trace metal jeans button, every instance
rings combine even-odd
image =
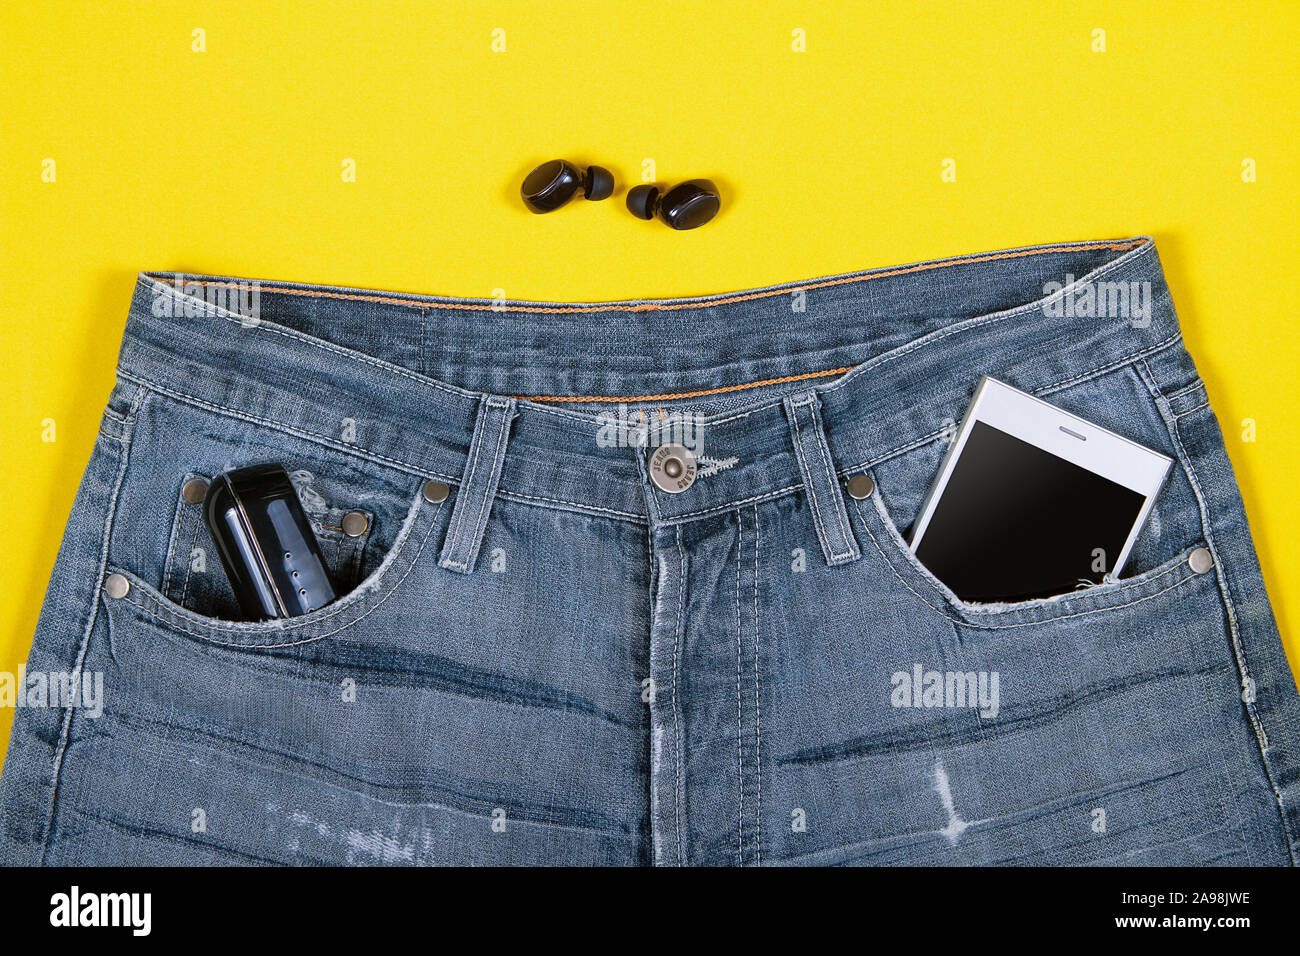
[[[105,579],[103,587],[108,596],[113,599],[121,599],[127,594],[130,588],[130,582],[125,576],[119,573],[112,573]]]
[[[208,488],[208,483],[204,478],[196,477],[185,482],[182,488],[182,496],[185,502],[192,504],[198,504],[204,502]]]
[[[423,496],[429,503],[440,503],[446,500],[449,494],[449,486],[445,483],[434,480],[428,480],[424,485],[422,489]]]
[[[1212,554],[1207,548],[1200,547],[1193,550],[1188,557],[1188,562],[1192,571],[1198,574],[1202,574],[1210,570],[1214,565]]]
[[[684,492],[693,484],[696,474],[696,458],[691,450],[680,444],[666,444],[657,447],[650,459],[649,468],[651,480],[658,488],[666,493],[673,494]]]
[[[365,533],[369,523],[366,514],[360,511],[351,511],[344,515],[341,521],[341,528],[348,537],[356,537]]]
[[[872,493],[874,489],[874,482],[870,477],[864,474],[858,474],[849,479],[847,486],[848,493],[854,500],[862,500],[868,498]]]

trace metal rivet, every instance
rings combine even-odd
[[[347,536],[356,537],[366,533],[370,521],[365,513],[358,511],[351,511],[344,515],[341,521],[341,527]]]
[[[866,499],[873,493],[874,487],[874,482],[870,477],[864,474],[859,474],[854,476],[848,481],[847,488],[849,494],[853,499],[860,500]]]
[[[121,599],[127,594],[130,588],[130,582],[125,576],[119,573],[113,573],[106,578],[103,585],[106,593],[111,599]]]
[[[1213,567],[1214,563],[1213,557],[1208,548],[1200,547],[1193,550],[1188,557],[1188,563],[1193,572],[1200,574],[1207,572]]]
[[[448,484],[435,480],[429,480],[424,485],[422,491],[424,498],[431,503],[442,503],[448,496],[450,490]]]
[[[186,481],[182,488],[182,496],[185,502],[192,504],[198,504],[204,502],[208,488],[208,481],[203,478],[197,477]]]
[[[657,447],[650,459],[649,468],[651,480],[661,490],[671,495],[686,491],[694,482],[697,468],[695,455],[691,450],[681,444],[666,444]]]

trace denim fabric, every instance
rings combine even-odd
[[[114,387],[45,598],[27,673],[102,675],[103,697],[19,708],[0,785],[0,858],[11,864],[888,864],[1289,864],[1300,835],[1300,703],[1279,639],[1219,427],[1181,335],[1152,240],[1035,246],[704,298],[576,305],[460,300],[266,282],[241,295],[236,280],[142,274],[132,303]],[[994,606],[962,603],[913,558],[903,541],[980,376],[988,374],[1170,456],[1177,462],[1120,579],[1054,598]],[[291,471],[339,585],[339,601],[290,621],[243,622],[185,481],[268,460]],[[697,477],[681,494],[660,491],[647,470],[655,425],[694,421]],[[844,481],[865,473],[876,485],[865,500],[847,496]],[[357,509],[368,517],[362,536],[341,533],[340,517]],[[440,503],[421,492],[431,478],[451,487]],[[1214,563],[1198,573],[1188,555],[1204,547]],[[123,596],[103,585],[113,574],[130,583]]]

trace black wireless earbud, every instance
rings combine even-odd
[[[596,165],[589,166],[585,172],[566,160],[552,160],[534,169],[524,180],[521,190],[523,200],[530,210],[539,214],[553,211],[568,202],[579,189],[588,200],[603,200],[612,195],[614,188],[613,175],[607,170]]]
[[[697,179],[684,182],[661,194],[658,188],[652,185],[640,185],[629,190],[626,201],[628,210],[638,218],[649,220],[657,214],[668,226],[678,230],[692,229],[703,225],[715,217],[720,208],[720,199],[717,187],[708,179]]]

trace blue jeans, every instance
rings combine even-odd
[[[0,859],[12,864],[1092,864],[1292,864],[1300,847],[1300,710],[1218,424],[1181,334],[1151,239],[1038,246],[703,298],[576,305],[461,300],[222,279],[141,275],[134,295],[113,389],[45,598],[0,785]],[[988,374],[1172,457],[1177,461],[1120,579],[1049,599],[998,605],[964,604],[914,559],[903,540],[980,375]],[[268,460],[289,470],[330,565],[340,599],[301,618],[242,621],[196,504],[208,479],[224,470]],[[846,494],[845,481],[865,473],[875,484],[865,498]]]

